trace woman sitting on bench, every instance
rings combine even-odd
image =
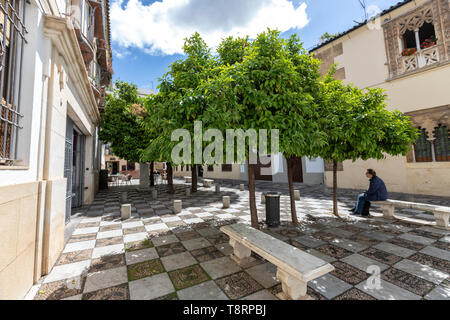
[[[358,196],[357,201],[354,208],[348,211],[352,212],[356,215],[369,216],[370,201],[384,201],[388,199],[388,195],[387,190],[385,184],[382,179],[378,177],[373,169],[368,169],[365,176],[369,179],[370,183],[369,189],[363,193]]]

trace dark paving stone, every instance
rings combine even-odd
[[[222,243],[226,243],[229,242],[229,238],[227,235],[223,233],[220,233],[218,234],[205,237],[206,239],[214,245]]]
[[[123,234],[125,235],[137,233],[142,233],[146,232],[146,231],[145,227],[141,226],[139,227],[129,228],[123,229]]]
[[[82,223],[78,224],[77,228],[83,228],[98,227],[100,224],[100,222],[93,222],[89,223]]]
[[[72,263],[81,261],[88,260],[91,258],[93,249],[87,249],[89,250],[84,250],[66,253],[61,254],[56,265],[60,265]]]
[[[376,240],[365,236],[359,235],[361,234],[357,234],[349,237],[347,238],[352,241],[353,241],[369,246],[373,246],[381,242],[382,241]]]
[[[144,249],[153,247],[154,246],[151,240],[147,239],[140,241],[130,242],[125,244],[125,250],[126,252],[130,252]]]
[[[224,256],[216,247],[212,246],[210,247],[197,249],[192,251],[190,251],[191,255],[200,263],[222,257]]]
[[[120,285],[87,293],[82,295],[82,299],[85,300],[129,300],[130,298],[128,286],[128,282]]]
[[[411,241],[404,239],[396,238],[394,238],[387,241],[388,242],[411,250],[418,251],[424,248],[425,246],[421,244]]]
[[[433,242],[432,246],[439,248],[443,250],[445,250],[450,251],[450,243],[441,241],[438,241],[434,243]]]
[[[95,246],[98,247],[102,247],[112,245],[119,244],[123,243],[123,238],[122,236],[118,236],[116,237],[101,239],[97,239]]]
[[[297,230],[293,229],[280,229],[272,231],[278,234],[289,238],[293,238],[305,235],[305,234]]]
[[[434,257],[421,253],[418,252],[410,257],[409,258],[410,260],[415,261],[428,266],[442,271],[448,274],[450,274],[450,262],[449,262],[445,260]]]
[[[153,259],[155,260],[151,260],[127,266],[128,280],[128,281],[132,281],[147,277],[158,274],[164,272],[164,268],[161,261],[158,259]]]
[[[122,228],[121,225],[122,224],[115,224],[113,225],[106,226],[102,226],[99,228],[99,232],[103,232],[107,231],[118,230]]]
[[[357,227],[357,226],[351,224],[347,224],[339,227],[337,228],[343,230],[348,231],[354,233],[358,233],[366,231],[365,229]]]
[[[120,254],[116,255],[113,255],[105,256],[95,259],[92,260],[91,265],[89,271],[89,273],[97,272],[98,271],[102,271],[126,265],[125,260],[125,254]]]
[[[395,222],[392,224],[397,225],[403,226],[405,227],[415,229],[420,227],[422,226],[417,224],[411,223],[410,223],[403,221],[399,220]]]
[[[201,236],[198,232],[194,231],[186,231],[188,232],[177,233],[176,236],[180,241],[192,240],[193,239],[200,238]]]
[[[79,242],[84,241],[95,240],[97,235],[96,233],[91,233],[91,234],[73,235],[71,237],[68,242],[69,243]]]
[[[409,231],[410,234],[414,234],[420,236],[435,240],[439,240],[442,236],[442,234],[436,233],[431,232],[419,229],[417,229]]]
[[[252,278],[245,272],[239,272],[223,278],[219,279],[215,281],[218,286],[232,299],[238,299],[256,292],[263,289],[263,288],[257,281]]]
[[[156,248],[157,251],[160,257],[164,257],[180,253],[181,253],[187,250],[185,248],[181,243],[178,242],[174,243],[173,243],[157,247]]]
[[[305,251],[309,249],[308,247],[302,244],[295,240],[291,239],[288,239],[284,241],[286,242],[286,243],[295,247],[301,250]]]
[[[331,274],[344,281],[350,284],[355,285],[365,280],[370,276],[369,274],[358,269],[346,263],[338,261],[336,261],[331,263],[335,268],[335,270],[331,272]]]
[[[86,278],[82,277],[77,279],[70,279],[62,280],[44,284],[39,288],[38,292],[34,298],[34,300],[58,300],[81,294],[83,291]]]
[[[354,253],[352,252],[347,250],[336,246],[331,244],[325,244],[327,245],[323,245],[316,248],[315,249],[326,255],[333,257],[337,259],[342,259]]]
[[[179,290],[196,285],[203,282],[210,280],[210,278],[204,270],[198,265],[194,265],[188,267],[173,271],[169,272],[169,277],[170,277],[175,288]]]
[[[402,258],[398,256],[389,253],[373,248],[368,248],[358,253],[360,254],[373,259],[382,263],[390,265],[394,264],[402,260]]]
[[[174,292],[172,293],[155,299],[153,300],[179,300],[179,299],[176,292]]]
[[[353,288],[336,297],[332,300],[376,300],[376,299],[369,295],[356,288]]]
[[[320,231],[315,233],[314,232],[313,237],[314,237],[318,239],[326,242],[330,242],[335,239],[339,237],[333,234],[322,231]]]
[[[418,295],[423,296],[430,292],[434,288],[434,284],[408,273],[394,268],[390,268],[382,273],[381,276],[382,279],[390,282],[398,286],[414,293]]]

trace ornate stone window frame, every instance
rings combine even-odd
[[[437,66],[444,62],[448,62],[448,53],[450,50],[450,23],[449,19],[450,11],[450,2],[447,0],[431,0],[403,14],[385,22],[383,25],[386,50],[388,60],[389,74],[389,79],[395,78],[424,68]],[[425,49],[421,49],[418,37],[418,31],[425,23],[432,23],[434,27],[436,36],[438,39],[437,45]],[[403,43],[403,36],[408,29],[416,33],[417,52],[410,56],[402,57]]]

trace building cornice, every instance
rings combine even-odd
[[[70,20],[66,18],[57,17],[52,15],[44,15],[44,34],[51,39],[52,42],[65,61],[68,69],[69,76],[73,81],[75,88],[77,88],[85,108],[92,121],[96,124],[100,122],[100,116],[96,100],[89,80],[88,75],[75,33]]]

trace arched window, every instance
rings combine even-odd
[[[425,129],[420,129],[421,133],[415,145],[414,144],[415,156],[416,162],[432,162],[432,145],[430,141],[428,140],[428,136]]]
[[[436,128],[434,133],[435,137],[435,141],[434,143],[435,147],[436,161],[450,161],[450,146],[449,131],[447,126],[441,126],[441,125]]]
[[[421,50],[422,49],[435,45],[437,41],[435,34],[434,24],[430,23],[424,23],[422,27],[419,30],[419,38]]]

